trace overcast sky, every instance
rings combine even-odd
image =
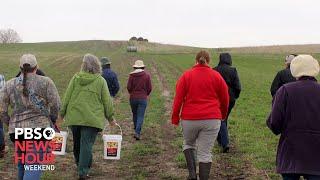
[[[24,42],[61,41],[97,39],[106,40],[126,40],[133,36],[143,36],[153,42],[157,42],[204,47],[221,47],[267,45],[290,44],[320,43],[320,0],[192,0],[91,0],[1,0],[0,21],[0,28],[12,28],[18,31]]]

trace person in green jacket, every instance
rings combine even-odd
[[[83,59],[82,67],[80,72],[74,75],[69,84],[64,97],[63,105],[61,109],[61,116],[65,121],[65,125],[71,128],[73,136],[73,141],[74,145],[73,149],[75,160],[77,166],[80,179],[88,179],[88,173],[92,163],[92,150],[97,134],[105,128],[105,120],[106,118],[111,126],[115,125],[116,123],[113,117],[114,113],[113,104],[106,82],[101,75],[101,66],[100,62],[96,56],[90,54],[86,54]]]

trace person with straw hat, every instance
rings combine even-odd
[[[113,97],[115,97],[118,92],[120,88],[118,80],[117,75],[114,71],[111,70],[111,63],[110,59],[106,57],[102,57],[100,61],[101,61],[102,69],[102,77],[106,80],[110,94]]]
[[[289,83],[282,86],[275,95],[270,116],[267,121],[267,126],[271,129],[273,133],[280,136],[278,147],[276,160],[277,164],[277,172],[282,174],[283,179],[294,180],[299,180],[301,175],[306,179],[320,179],[320,168],[319,164],[320,160],[319,152],[320,146],[320,113],[319,109],[320,101],[320,84],[317,82],[316,77],[319,73],[319,62],[310,55],[299,55],[292,60],[290,68],[292,75],[298,80],[295,82]]]
[[[141,135],[141,131],[144,119],[145,112],[147,105],[147,100],[152,90],[152,86],[150,74],[145,71],[145,66],[142,60],[137,60],[133,66],[134,70],[135,71],[131,72],[127,83],[127,89],[130,95],[130,104],[133,116],[133,121],[135,133],[134,137],[136,140],[140,140]]]

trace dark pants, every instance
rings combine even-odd
[[[218,134],[217,140],[220,145],[224,148],[228,146],[229,144],[229,138],[228,131],[227,122],[229,115],[231,112],[231,111],[235,104],[235,100],[231,100],[229,103],[229,105],[227,117],[224,121],[221,122],[221,125],[220,130]]]
[[[5,144],[4,133],[3,124],[0,120],[0,155],[1,157],[1,152],[2,154],[5,148]]]
[[[92,150],[97,134],[99,131],[99,129],[91,127],[83,126],[71,126],[73,137],[74,146],[73,151],[75,159],[76,164],[77,164],[79,176],[83,176],[87,175],[92,164]]]
[[[320,180],[320,175],[315,175],[299,174],[282,174],[283,180],[299,180],[302,175],[305,178],[303,179],[310,180]]]
[[[147,105],[147,100],[145,99],[131,99],[130,102],[131,107],[133,116],[133,120],[135,132],[136,134],[140,135],[144,119],[145,112]]]

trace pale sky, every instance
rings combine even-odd
[[[13,28],[20,34],[24,42],[62,41],[79,40],[127,40],[132,36],[141,36],[155,42],[203,47],[223,47],[269,45],[292,44],[320,43],[320,0],[192,0],[90,0],[1,0],[0,21],[0,28]]]

